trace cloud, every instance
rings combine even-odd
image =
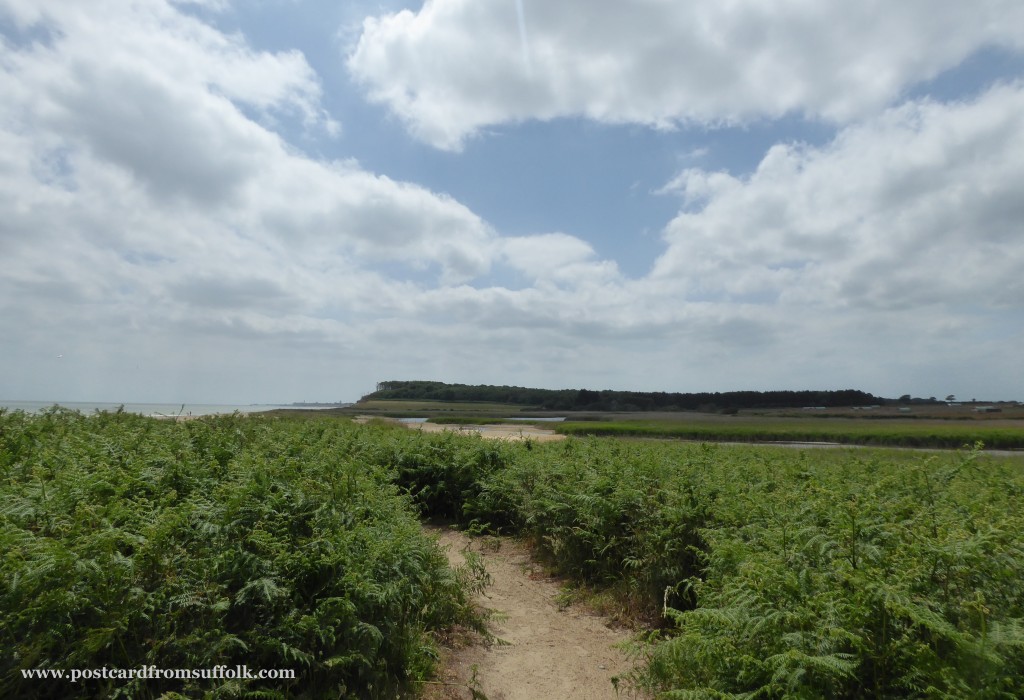
[[[366,286],[380,282],[371,265],[384,261],[427,271],[447,283],[485,273],[492,261],[494,232],[479,217],[449,197],[365,171],[352,163],[317,161],[298,153],[260,119],[277,110],[303,122],[330,123],[319,102],[320,88],[314,72],[297,51],[274,54],[252,50],[239,35],[227,36],[161,0],[134,2],[103,2],[100,7],[54,1],[28,4],[6,2],[1,8],[23,26],[46,30],[49,41],[0,46],[0,82],[6,98],[0,106],[0,203],[4,221],[0,234],[6,299],[32,298],[42,290],[62,291],[69,303],[98,300],[91,313],[119,313],[116,301],[132,297],[154,303],[142,315],[175,314],[192,307],[201,315],[239,304],[249,291],[252,308],[267,300],[274,315],[287,298],[295,313],[305,314],[386,295],[366,293]],[[271,290],[288,288],[290,294],[270,302]]]
[[[28,3],[18,0],[5,0],[0,11],[6,11],[20,28],[43,30],[54,40],[34,47],[33,55],[52,50],[59,41],[59,51],[67,60],[71,73],[47,72],[47,65],[36,65],[40,79],[62,80],[65,91],[72,92],[77,80],[90,81],[83,87],[116,90],[120,79],[163,87],[166,91],[207,91],[260,110],[292,110],[310,121],[327,117],[319,105],[322,90],[314,73],[299,50],[274,53],[253,51],[240,35],[226,35],[195,17],[181,12],[171,1],[151,0],[131,4],[118,0],[97,0],[86,6],[69,0],[44,0]],[[193,2],[213,8],[221,7],[221,3]],[[113,69],[114,76],[103,75]],[[107,79],[109,83],[92,84]]]
[[[499,245],[505,264],[525,274],[535,282],[555,282],[573,285],[615,283],[619,278],[619,272],[614,262],[597,260],[595,251],[588,243],[576,237],[561,232],[529,236],[507,237],[501,240]]]
[[[994,45],[1022,48],[1024,41],[1016,28],[1024,23],[1024,6],[1014,0],[987,0],[971,4],[917,0],[905,2],[764,2],[753,0],[725,3],[712,0],[678,3],[655,0],[627,3],[610,0],[568,0],[560,2],[525,2],[529,60],[523,58],[516,2],[432,1],[416,12],[404,10],[365,19],[361,35],[348,56],[347,66],[369,95],[403,119],[415,136],[441,149],[459,150],[467,139],[489,126],[578,115],[608,123],[638,123],[666,129],[682,123],[721,125],[794,114],[841,123],[869,115],[894,102],[910,85],[933,78],[981,48]]]
[[[1020,308],[1024,303],[1019,271],[1024,265],[1024,249],[1020,245],[1024,212],[1015,184],[1024,179],[1024,164],[1018,156],[1024,147],[1024,84],[1016,83],[996,87],[970,102],[945,105],[927,101],[910,102],[843,131],[828,146],[776,145],[766,154],[756,171],[744,178],[696,169],[686,170],[669,185],[683,196],[684,209],[664,230],[668,248],[654,265],[653,278],[680,280],[691,297],[724,300],[756,300],[830,308],[906,309],[932,305],[961,310],[974,306]]]

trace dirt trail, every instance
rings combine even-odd
[[[458,425],[426,423],[410,424],[410,428],[427,432],[438,432],[449,431],[464,434],[478,434],[485,438],[516,441],[529,439],[538,442],[545,442],[563,440],[567,436],[557,433],[553,430],[540,428],[533,425],[502,424],[476,425]]]
[[[603,618],[573,607],[563,609],[557,602],[558,582],[545,576],[531,560],[525,546],[513,540],[502,538],[498,548],[483,547],[461,533],[438,528],[430,531],[438,536],[453,565],[464,563],[463,552],[467,547],[480,554],[493,582],[479,599],[480,604],[497,612],[490,631],[508,644],[495,644],[489,647],[475,646],[454,650],[448,660],[444,681],[466,684],[470,682],[474,665],[477,669],[477,687],[490,700],[595,700],[632,697],[625,691],[625,682],[617,696],[611,678],[625,675],[631,667],[624,654],[612,646],[629,638],[628,631],[610,629]],[[432,698],[470,698],[472,693],[465,687],[448,686],[442,691],[427,695]]]

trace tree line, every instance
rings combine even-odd
[[[373,393],[364,396],[362,400],[391,399],[502,403],[534,407],[539,409],[565,411],[669,411],[765,408],[835,407],[882,404],[886,400],[858,390],[745,391],[685,393],[571,389],[554,390],[513,386],[451,384],[434,381],[380,381]]]

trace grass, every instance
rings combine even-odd
[[[790,409],[745,410],[735,415],[695,412],[638,412],[616,413],[587,411],[579,412],[545,411],[517,405],[479,402],[453,402],[430,400],[367,400],[345,409],[332,409],[323,413],[307,412],[309,417],[373,415],[383,417],[419,417],[439,424],[488,425],[501,423],[510,418],[565,416],[565,422],[536,424],[567,435],[638,437],[724,442],[827,442],[843,444],[954,449],[982,442],[990,449],[1024,449],[1024,407],[1004,404],[996,414],[977,413],[971,404],[952,406],[945,405],[885,406],[869,409],[839,408],[813,411]],[[283,411],[275,415],[287,416],[293,412]]]
[[[740,417],[722,420],[690,420],[681,417],[670,419],[567,422],[552,425],[557,432],[569,435],[673,438],[721,442],[829,442],[847,444],[912,447],[958,448],[980,442],[992,449],[1024,449],[1024,425],[1013,427],[994,427],[985,423],[914,420],[910,421],[848,419]]]
[[[428,422],[447,425],[488,425],[511,424],[523,424],[525,421],[513,421],[500,418],[487,417],[474,415],[462,415],[460,416],[433,416],[428,418]]]
[[[745,411],[737,415],[690,412],[626,413],[578,412],[544,412],[513,405],[432,401],[375,400],[330,412],[345,416],[374,415],[385,417],[420,417],[439,424],[482,425],[500,424],[513,417],[566,416],[566,422],[536,424],[563,434],[572,435],[663,438],[718,442],[825,442],[863,445],[955,449],[981,441],[990,449],[1024,449],[1024,420],[1017,409],[994,415],[976,414],[969,406],[913,408],[922,414],[903,415],[896,407],[885,407],[872,411],[837,410],[826,417],[817,412],[769,411]],[[525,425],[529,421],[514,421]]]

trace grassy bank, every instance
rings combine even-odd
[[[844,444],[911,447],[959,448],[981,442],[990,449],[1024,449],[1024,427],[993,427],[984,423],[913,420],[915,421],[810,418],[796,419],[750,418],[744,417],[714,421],[693,421],[683,417],[668,419],[571,422],[559,423],[552,426],[557,432],[570,435],[670,438],[718,442],[830,442]]]

